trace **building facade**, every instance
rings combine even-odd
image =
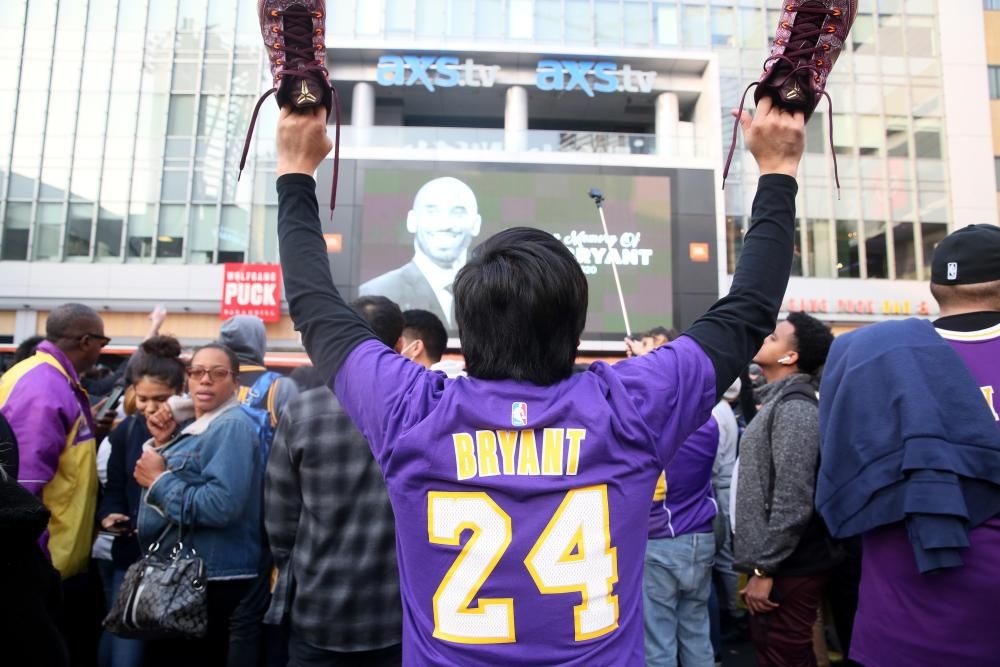
[[[995,180],[998,202],[998,208],[1000,208],[1000,0],[983,0],[987,54],[987,62],[989,82],[991,122],[992,132],[992,146],[994,158]]]
[[[671,197],[670,225],[672,297],[662,321],[682,325],[727,284],[747,228],[756,177],[752,160],[738,150],[725,191],[700,184],[721,185],[721,164],[731,136],[730,109],[760,72],[778,16],[777,4],[760,0],[358,0],[328,3],[327,63],[344,105],[342,202],[327,228],[336,281],[351,294],[361,287],[370,255],[363,233],[372,172],[391,180],[385,167],[480,173],[517,170],[666,177]],[[217,328],[224,262],[277,262],[273,140],[277,108],[264,104],[245,173],[236,179],[244,135],[256,97],[271,86],[253,3],[217,0],[11,0],[0,21],[18,45],[0,52],[7,76],[0,89],[0,342],[20,339],[42,329],[46,310],[65,300],[81,300],[105,310],[110,335],[137,340],[145,326],[144,313],[160,302],[172,310],[171,331],[193,340],[212,338]],[[997,219],[993,140],[990,136],[986,27],[994,22],[975,5],[974,20],[960,7],[974,0],[883,0],[864,4],[830,83],[834,132],[830,141],[825,103],[810,121],[798,203],[797,256],[786,308],[814,312],[838,326],[933,311],[926,285],[932,248],[953,227]],[[273,345],[294,348],[298,341],[286,317],[269,327]],[[842,190],[833,187],[833,155],[838,159]],[[708,282],[699,277],[706,257],[714,269]],[[331,167],[327,163],[318,176],[321,196]]]

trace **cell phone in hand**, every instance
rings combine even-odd
[[[117,410],[126,390],[124,386],[116,386],[106,400],[106,401],[102,407],[98,412],[96,416],[96,421],[102,421],[109,412]]]

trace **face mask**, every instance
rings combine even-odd
[[[415,360],[415,357],[411,357],[406,354],[410,349],[415,347],[421,340],[418,339],[411,342],[404,347],[400,352],[401,355],[412,361]]]

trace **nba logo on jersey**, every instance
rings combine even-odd
[[[527,404],[523,402],[514,402],[512,405],[511,422],[514,427],[526,427],[528,418],[527,415]]]
[[[947,266],[947,280],[956,280],[958,277],[958,262],[950,262]]]

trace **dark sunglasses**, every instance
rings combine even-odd
[[[206,373],[213,382],[218,382],[223,380],[233,374],[232,370],[224,368],[218,367],[207,369],[199,367],[193,367],[186,370],[187,376],[191,379],[197,382],[202,380]]]
[[[111,338],[103,335],[92,333],[85,333],[74,338],[77,340],[81,340],[88,337],[100,342],[100,345],[102,348],[110,344]]]

